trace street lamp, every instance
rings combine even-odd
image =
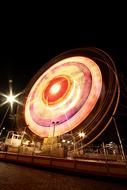
[[[55,126],[59,124],[59,121],[53,122],[55,121],[52,122],[53,126],[53,139],[55,135]]]
[[[53,122],[55,121],[52,122],[53,128],[53,138],[52,145],[53,147],[55,133],[55,129],[56,125],[60,124],[59,123],[59,121]]]
[[[80,131],[79,134],[78,134],[81,139],[81,149],[83,146],[82,141],[86,136],[86,134],[82,131]]]
[[[5,130],[5,127],[3,127],[0,132],[0,137],[2,134],[3,130]]]
[[[1,107],[6,104],[9,103],[11,108],[11,112],[13,108],[13,104],[16,103],[21,104],[21,105],[23,104],[16,99],[16,98],[22,94],[24,93],[22,92],[18,93],[14,95],[13,93],[12,82],[14,81],[10,80],[9,81],[9,94],[7,95],[3,93],[0,92],[0,95],[6,98],[6,99],[1,105],[0,103],[0,107]]]
[[[0,124],[0,128],[1,128],[8,112],[11,107],[11,112],[13,108],[13,104],[16,103],[21,104],[21,105],[23,104],[16,99],[16,98],[22,94],[24,93],[22,92],[18,93],[14,95],[12,89],[12,82],[14,81],[10,80],[9,81],[9,94],[7,95],[3,93],[0,92],[0,95],[5,98],[7,99],[2,103],[0,104],[0,108],[1,107],[9,103],[8,107],[7,108],[3,118]]]
[[[80,138],[83,138],[87,135],[83,132],[79,132],[79,134],[78,134]]]

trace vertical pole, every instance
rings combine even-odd
[[[54,140],[55,130],[55,121],[53,124],[53,138]]]
[[[24,131],[22,131],[21,139],[20,146],[22,145],[23,140],[26,133],[26,125]]]
[[[9,96],[10,96],[14,95],[12,94],[13,88],[13,83],[12,85],[13,82],[10,78],[9,83]],[[12,113],[13,109],[13,104],[14,103],[10,102],[10,106],[11,106],[10,112]]]
[[[123,147],[121,139],[118,128],[116,122],[115,118],[113,117],[112,116],[114,123],[115,127],[119,141],[122,155],[122,160],[125,161],[126,161],[126,159]]]
[[[5,127],[3,127],[0,132],[0,137],[2,135],[3,131],[4,129],[5,131]]]
[[[72,131],[71,129],[71,133],[73,141],[73,151],[75,155],[76,149],[76,144],[75,137],[72,132]]]
[[[53,131],[52,144],[52,150],[53,148],[54,140],[55,132],[55,128],[56,122],[52,122],[53,126]]]
[[[57,124],[58,126],[59,122],[60,121],[55,121],[57,122],[52,122],[53,126],[53,135],[52,144],[52,148],[53,150],[53,146],[55,134],[55,128]]]
[[[105,146],[103,141],[102,145],[104,154],[105,160],[107,163],[107,156]]]
[[[76,150],[76,147],[75,136],[73,138],[74,143],[73,141],[74,145],[74,154]]]
[[[8,106],[3,118],[2,122],[0,124],[0,128],[1,128],[5,119],[10,107],[10,105]]]

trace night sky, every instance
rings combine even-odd
[[[8,80],[11,79],[13,80],[13,89],[16,93],[24,89],[28,83],[31,79],[41,67],[53,58],[61,53],[71,49],[87,47],[96,47],[101,49],[108,53],[115,62],[118,73],[121,86],[121,98],[119,111],[120,115],[119,123],[120,123],[124,137],[126,139],[127,129],[127,125],[123,123],[127,122],[127,91],[125,87],[127,88],[127,78],[126,74],[127,68],[127,55],[126,51],[127,49],[125,45],[127,39],[126,32],[123,27],[119,32],[117,25],[114,29],[108,28],[98,28],[98,29],[90,27],[85,27],[85,26],[77,28],[76,26],[70,26],[67,31],[66,28],[62,27],[55,29],[55,25],[54,27],[39,31],[39,33],[34,39],[29,37],[29,42],[26,37],[30,35],[25,36],[25,40],[23,40],[23,37],[15,43],[15,48],[11,47],[13,42],[11,39],[11,43],[9,47],[12,51],[10,51],[10,56],[0,56],[0,67],[1,65],[0,74],[0,91],[4,93],[8,92]],[[18,49],[19,47],[24,50],[23,52],[19,51],[15,51],[16,47]],[[0,117],[3,118],[3,109],[5,108],[0,108],[1,112]]]

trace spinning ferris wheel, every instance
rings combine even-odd
[[[61,136],[70,133],[74,136],[77,142],[81,138],[77,135],[81,130],[85,135],[83,136],[84,140],[84,146],[88,145],[96,139],[107,127],[111,121],[112,117],[115,113],[118,105],[120,93],[119,83],[116,70],[115,65],[113,61],[108,54],[101,50],[96,48],[83,48],[81,49],[76,49],[65,52],[55,57],[42,67],[32,79],[26,88],[25,92],[24,101],[24,107],[19,109],[18,108],[18,113],[23,115],[22,119],[17,122],[21,125],[24,121],[31,132],[36,135],[43,138],[48,137],[57,136]]]

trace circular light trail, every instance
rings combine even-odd
[[[43,93],[43,100],[49,104],[52,104],[56,102],[54,101],[59,101],[65,94],[66,96],[67,91],[69,87],[69,83],[67,79],[65,78],[67,77],[59,76],[57,77],[56,77],[51,80],[46,88]]]
[[[51,137],[53,132],[52,121],[59,122],[59,124],[55,126],[55,136],[61,135],[72,130],[77,127],[80,123],[84,121],[93,109],[97,102],[101,92],[102,88],[102,77],[101,72],[96,62],[91,59],[87,57],[79,56],[74,56],[67,58],[63,59],[57,62],[47,69],[37,80],[30,91],[26,101],[25,110],[25,116],[26,122],[32,132],[42,137]]]
[[[27,125],[30,133],[33,133],[42,138],[48,137],[61,136],[62,139],[67,138],[67,140],[73,142],[78,149],[79,141],[83,141],[83,146],[87,146],[100,136],[110,123],[112,120],[112,115],[114,115],[117,109],[119,101],[120,93],[119,83],[115,66],[114,62],[108,54],[101,50],[96,48],[83,48],[79,49],[76,49],[65,52],[55,57],[42,67],[32,79],[28,85],[25,90],[24,98],[24,108],[18,107],[17,112],[20,116],[16,123],[20,127]],[[78,135],[81,133],[82,135]]]

